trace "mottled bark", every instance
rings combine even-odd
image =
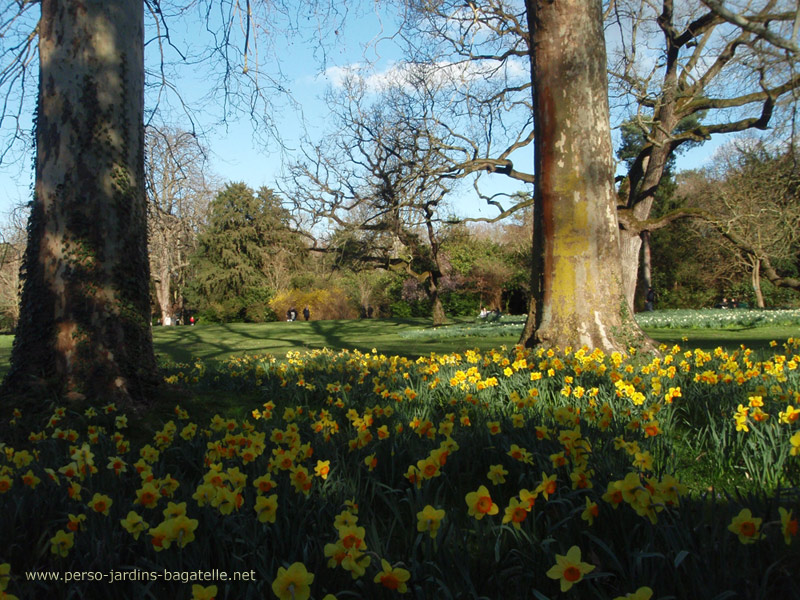
[[[642,245],[642,271],[643,287],[645,291],[652,287],[652,264],[650,240],[650,231],[643,231],[641,235]]]
[[[752,263],[751,274],[751,281],[756,300],[756,304],[758,308],[765,308],[765,304],[760,282],[760,260],[754,256],[750,257]]]
[[[4,383],[5,394],[45,393],[52,398],[103,400],[145,400],[158,379],[150,331],[149,276],[143,164],[143,3],[139,0],[84,0],[80,2],[42,1],[39,35],[40,78],[36,138],[37,143],[35,188],[24,266],[25,281],[22,295],[20,322],[12,351],[11,369]]]
[[[161,324],[164,326],[170,326],[174,324],[173,319],[174,319],[172,307],[171,273],[169,267],[169,258],[162,255],[159,264],[159,269],[154,284],[155,291],[161,317]]]
[[[534,89],[536,197],[534,203],[534,275],[535,329],[532,339],[522,340],[529,344],[598,348],[608,352],[644,344],[646,339],[627,309],[623,293],[616,201],[607,91],[606,60],[600,1],[562,0],[556,2],[529,0],[527,5],[532,44],[532,74]]]

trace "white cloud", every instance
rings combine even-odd
[[[427,80],[437,86],[448,85],[468,86],[475,82],[499,77],[511,81],[530,78],[529,66],[525,60],[510,60],[501,65],[473,61],[455,62],[442,61],[432,64],[419,64],[404,62],[392,62],[380,71],[369,64],[353,63],[349,65],[328,67],[321,75],[335,88],[343,88],[348,78],[359,78],[365,89],[369,92],[375,93],[383,91],[390,87],[411,85],[414,79],[424,72]]]

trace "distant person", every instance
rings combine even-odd
[[[739,307],[739,303],[737,299],[734,297],[732,297],[730,303],[730,308],[735,309]]]
[[[717,308],[726,309],[728,309],[730,306],[726,297],[723,297],[721,301],[717,306]]]
[[[297,312],[295,308],[291,307],[287,312],[287,320],[288,322],[292,322],[296,320],[297,316]]]
[[[479,318],[484,319],[489,315],[489,311],[487,310],[485,306],[481,306],[480,312],[479,314]]]
[[[310,310],[308,306],[305,306],[303,310],[303,316],[305,321],[309,321],[310,317]]]
[[[654,306],[656,299],[656,295],[654,290],[652,287],[648,287],[645,297],[645,311],[654,311]]]
[[[373,316],[373,308],[372,306],[368,306],[367,309],[367,318],[370,318],[370,320]]]
[[[193,326],[195,325],[195,320],[194,316],[190,316],[189,322],[190,320],[190,325]]]

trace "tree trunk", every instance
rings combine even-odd
[[[641,235],[642,245],[642,268],[643,288],[646,290],[652,287],[652,264],[650,244],[650,231],[643,231]]]
[[[169,326],[173,325],[171,283],[171,275],[169,267],[169,258],[162,255],[160,263],[159,276],[154,285],[157,299],[161,316],[161,322],[163,326]]]
[[[756,299],[757,308],[765,308],[765,305],[760,283],[760,259],[754,256],[750,258],[752,263],[751,278],[752,284]]]
[[[68,400],[145,401],[158,380],[150,327],[149,274],[143,156],[143,3],[139,0],[86,0],[79,2],[42,1],[39,34],[40,79],[36,136],[37,145],[35,187],[24,266],[25,280],[22,294],[20,323],[13,347],[10,371],[4,383],[5,394],[36,392]]]
[[[431,291],[433,326],[440,326],[446,324],[446,314],[440,297],[437,291]]]
[[[623,294],[618,225],[615,211],[614,166],[610,132],[605,50],[600,1],[572,0],[528,0],[527,5],[532,44],[532,72],[536,139],[535,143],[534,268],[535,333],[529,343],[540,343],[549,346],[598,348],[604,351],[625,350],[631,345],[645,345],[648,340],[632,318]],[[536,221],[542,222],[538,233]]]

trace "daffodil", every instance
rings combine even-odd
[[[185,515],[179,515],[179,516],[168,519],[162,524],[169,530],[168,537],[177,544],[180,548],[184,548],[189,543],[195,539],[194,532],[198,526],[198,520],[189,518]]]
[[[581,580],[583,576],[594,570],[595,566],[581,561],[581,552],[579,546],[572,546],[568,551],[566,555],[560,555],[556,554],[556,564],[548,570],[546,574],[548,578],[560,580],[560,588],[562,592],[568,591],[573,585]]]
[[[142,531],[146,530],[149,526],[137,512],[133,511],[129,511],[128,516],[120,521],[121,524],[137,541]]]
[[[33,489],[37,488],[36,487],[41,481],[33,472],[30,468],[28,471],[21,476],[23,484]]]
[[[793,456],[800,455],[800,430],[790,437],[790,442],[791,446],[790,453]]]
[[[553,494],[557,491],[557,476],[555,475],[548,476],[545,472],[542,472],[542,481],[537,488],[537,492],[541,492],[545,499],[549,499],[549,496]]]
[[[63,530],[59,530],[50,540],[51,548],[51,553],[56,554],[62,557],[66,557],[74,544],[74,532],[67,532]]]
[[[585,520],[590,526],[594,524],[594,520],[599,514],[599,508],[597,504],[589,499],[588,495],[585,500],[585,508],[581,515],[581,519]]]
[[[515,528],[520,529],[521,527],[521,523],[527,518],[530,508],[527,502],[521,502],[516,498],[512,498],[509,503],[508,507],[506,507],[502,523],[511,523]]]
[[[268,522],[275,524],[277,512],[277,494],[274,494],[267,497],[259,495],[256,499],[254,509],[257,515],[258,520],[263,523]]]
[[[408,592],[406,583],[410,577],[410,572],[401,568],[393,568],[391,564],[383,558],[381,560],[382,571],[377,574],[374,579],[374,583],[379,583],[388,589],[395,590],[400,593]]]
[[[491,465],[487,474],[487,476],[492,483],[496,485],[506,482],[505,477],[509,472],[500,464],[496,465]]]
[[[352,508],[348,508],[337,515],[334,520],[334,526],[338,531],[344,527],[354,526],[357,525],[357,519],[356,512]]]
[[[272,480],[271,475],[268,473],[253,480],[253,484],[257,489],[259,494],[269,493],[276,485],[274,481]]]
[[[426,505],[423,509],[417,513],[417,530],[420,532],[429,532],[431,538],[435,538],[439,527],[442,520],[445,516],[445,510],[441,509],[436,509],[430,505]]]
[[[206,587],[202,586],[198,584],[192,584],[192,595],[191,600],[215,600],[216,595],[218,592],[217,586],[213,585]]]
[[[99,493],[95,493],[91,500],[89,501],[88,506],[96,512],[104,515],[108,515],[109,509],[113,502],[109,496]]]
[[[275,579],[272,584],[272,589],[276,596],[281,600],[307,600],[310,596],[310,586],[314,579],[314,575],[308,572],[304,564],[299,562],[294,562],[288,569],[283,567],[279,568]]]
[[[477,520],[481,520],[484,516],[498,514],[499,508],[492,500],[488,490],[485,486],[481,485],[477,491],[466,493],[465,500],[469,508],[469,515],[474,516]]]
[[[650,600],[653,594],[653,592],[651,588],[645,586],[637,589],[636,592],[626,594],[625,596],[619,596],[614,598],[613,600]]]
[[[793,517],[792,511],[787,511],[784,507],[779,507],[779,511],[781,522],[781,530],[786,544],[788,545],[792,542],[792,538],[796,537],[798,533],[798,519]]]
[[[338,528],[339,537],[343,546],[349,550],[353,549],[361,551],[366,550],[366,545],[364,540],[365,536],[365,529],[362,527],[351,525]]]
[[[160,492],[156,486],[153,483],[149,482],[142,485],[143,486],[136,491],[136,496],[135,504],[139,504],[146,508],[151,508],[155,507],[160,497]]]
[[[760,532],[760,526],[762,522],[762,518],[756,518],[752,516],[750,509],[742,509],[736,517],[734,517],[727,529],[736,535],[742,544],[750,544],[764,537]]]
[[[314,470],[316,475],[324,480],[328,477],[330,470],[330,461],[324,461],[318,460]]]

